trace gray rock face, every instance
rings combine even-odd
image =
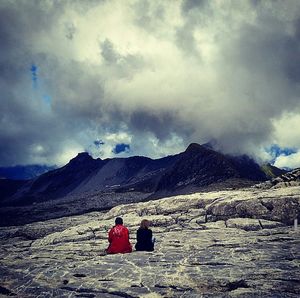
[[[254,187],[263,189],[274,188],[278,188],[294,186],[300,186],[300,168],[297,168],[278,177],[272,179],[272,180],[255,185]]]
[[[94,212],[83,215],[33,223],[20,227],[0,227],[0,275],[0,295],[15,295],[19,297],[214,297],[300,297],[300,271],[299,264],[300,230],[296,232],[292,226],[288,226],[299,213],[300,199],[300,187],[264,190],[252,190],[223,191],[179,196],[152,201],[118,206],[107,212]],[[107,232],[113,224],[115,216],[122,216],[125,224],[130,229],[131,241],[135,245],[135,233],[142,218],[146,218],[152,221],[152,230],[157,240],[154,252],[134,252],[130,254],[104,255],[103,251],[107,246]]]

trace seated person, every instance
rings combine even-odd
[[[123,219],[119,217],[118,216],[115,220],[115,225],[109,232],[108,236],[109,246],[105,251],[109,254],[124,253],[128,253],[132,252],[132,246],[129,241],[129,233],[128,229],[124,226],[123,225]]]
[[[153,230],[149,229],[150,223],[151,222],[145,219],[141,221],[140,227],[137,231],[137,242],[135,246],[136,250],[139,251],[153,251],[154,249],[154,237],[152,240],[152,231]]]

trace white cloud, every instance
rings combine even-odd
[[[56,165],[58,166],[62,166],[66,164],[72,159],[77,156],[77,155],[79,152],[83,152],[83,148],[81,147],[75,147],[73,148],[65,149],[65,151],[62,151],[61,154],[57,155],[55,161],[56,159]],[[48,161],[47,164],[51,164],[51,161]]]
[[[1,96],[0,159],[3,164],[30,163],[40,158],[51,163],[60,163],[67,159],[77,150],[90,149],[96,139],[102,139],[106,144],[91,150],[95,156],[112,157],[112,149],[118,143],[130,143],[130,155],[147,155],[153,158],[182,151],[190,142],[204,143],[212,139],[217,140],[221,151],[232,153],[246,153],[264,159],[269,157],[261,149],[277,142],[280,146],[300,149],[299,132],[291,127],[299,126],[300,104],[300,35],[299,31],[300,1],[258,1],[255,6],[252,1],[66,1],[56,1],[38,2],[29,0],[15,2],[3,0],[0,4],[0,55],[0,87],[3,91]],[[33,91],[29,69],[32,62],[37,65],[38,90]],[[50,107],[40,99],[46,95],[52,98]],[[69,143],[73,149],[69,152]]]
[[[299,113],[289,112],[290,113],[285,113],[278,119],[273,120],[274,130],[274,138],[276,142],[279,146],[286,147],[291,147],[300,148],[300,115]]]
[[[288,168],[292,169],[300,167],[300,151],[298,152],[287,156],[285,155],[281,155],[277,157],[275,163],[273,164],[277,167],[282,168]]]

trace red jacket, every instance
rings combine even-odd
[[[125,226],[121,225],[115,225],[109,232],[108,236],[108,240],[110,244],[108,248],[107,249],[107,253],[111,254],[120,253],[128,253],[132,252],[132,247],[129,241],[129,232],[127,228]]]

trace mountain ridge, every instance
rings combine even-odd
[[[268,179],[267,175],[254,160],[247,156],[241,156],[235,157],[223,154],[214,150],[209,146],[191,143],[184,152],[157,159],[141,156],[135,156],[124,158],[93,159],[87,152],[80,153],[67,164],[60,168],[52,170],[22,184],[18,184],[15,191],[2,200],[2,205],[26,205],[51,200],[56,200],[68,196],[75,196],[99,192],[115,192],[124,193],[134,191],[145,193],[155,197],[181,192],[188,192],[192,189],[198,189],[211,185],[225,183],[230,180],[230,187],[242,185],[246,182],[252,183],[264,181]]]
[[[19,165],[8,167],[0,167],[0,179],[23,180],[29,180],[56,168],[58,167],[56,166],[52,166],[33,164],[31,165]]]

